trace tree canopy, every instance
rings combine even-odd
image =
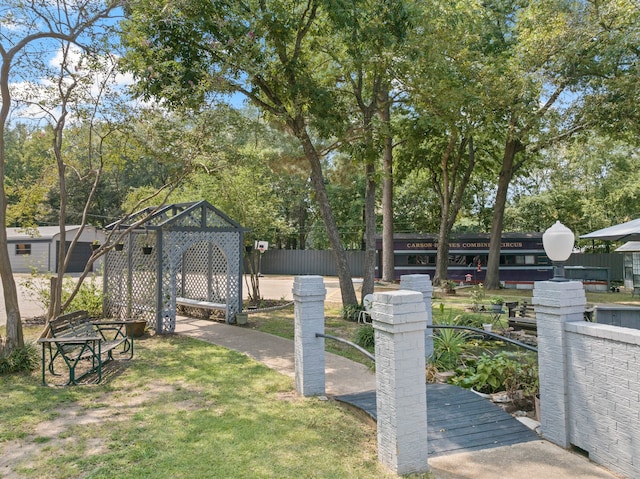
[[[282,248],[327,248],[334,251],[345,305],[357,302],[343,250],[363,247],[368,253],[364,289],[373,287],[375,242],[385,218],[396,231],[438,233],[440,248],[436,279],[446,279],[448,237],[459,231],[491,231],[492,247],[488,268],[488,287],[499,284],[499,248],[502,231],[544,230],[558,218],[579,234],[632,218],[640,213],[638,185],[638,73],[640,9],[633,1],[441,1],[305,0],[193,1],[135,0],[122,4],[64,1],[41,5],[7,1],[0,9],[1,37],[0,104],[0,214],[5,225],[18,226],[84,221],[101,227],[138,205],[156,203],[160,197],[180,201],[206,199],[253,230],[248,239],[263,239]],[[10,269],[3,271],[12,338],[19,338],[17,301],[12,300]],[[130,92],[96,78],[107,64],[114,78],[129,78]],[[6,265],[6,235],[0,232],[0,263]],[[121,45],[107,33],[122,33]]]

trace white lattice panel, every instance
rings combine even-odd
[[[125,239],[125,248],[121,251],[110,250],[105,259],[105,296],[104,310],[107,317],[145,319],[153,329],[161,333],[175,331],[176,296],[227,304],[226,319],[231,323],[242,307],[241,288],[241,256],[242,228],[206,202],[173,205],[159,209],[145,209],[135,214],[131,219],[141,218],[148,230],[134,230]],[[152,254],[144,254],[141,247],[146,244],[153,246]],[[160,251],[156,246],[160,234]],[[147,214],[153,215],[144,219]]]

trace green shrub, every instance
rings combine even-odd
[[[481,328],[484,321],[480,314],[464,314],[464,313],[457,316],[456,321],[457,325],[477,328]]]
[[[347,304],[349,305],[344,305],[341,311],[342,319],[350,321],[357,321],[360,311],[364,309],[363,305],[357,304]]]
[[[67,311],[71,311],[84,310],[88,311],[90,317],[101,317],[103,312],[103,290],[97,283],[89,278],[87,278],[81,286],[78,292],[67,309]],[[63,296],[68,297],[74,284],[67,283],[65,279],[65,284],[63,287]]]
[[[95,274],[85,278],[78,292],[70,304],[65,311],[88,310],[90,317],[101,317],[103,310],[103,289],[99,284],[100,282],[95,280],[97,275]],[[22,286],[29,292],[32,299],[40,303],[43,307],[43,309],[48,310],[51,298],[50,283],[47,275],[32,270],[30,278],[22,282]],[[63,277],[62,294],[62,301],[65,302],[70,296],[75,287],[76,283],[74,279],[68,276]]]
[[[8,356],[0,356],[0,374],[9,374],[21,372],[30,372],[36,369],[38,366],[39,361],[37,349],[33,344],[28,344],[23,347],[15,349]]]
[[[373,352],[375,348],[375,334],[373,326],[370,324],[365,324],[356,331],[355,339],[355,343],[371,352]]]
[[[472,388],[480,392],[489,394],[501,391],[506,391],[511,394],[517,390],[522,389],[525,396],[536,394],[538,386],[538,380],[537,365],[534,358],[527,356],[523,359],[505,352],[501,352],[493,356],[483,354],[477,361],[475,365],[471,364],[466,368],[459,371],[460,376],[455,382],[463,387]]]

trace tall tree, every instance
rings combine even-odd
[[[6,0],[0,8],[0,24],[2,28],[2,35],[0,39],[0,57],[2,61],[0,68],[0,262],[0,277],[2,281],[7,319],[7,335],[4,347],[4,355],[24,345],[17,291],[10,264],[7,242],[6,222],[7,206],[5,183],[5,132],[10,120],[11,108],[13,104],[13,95],[11,84],[29,78],[37,78],[46,68],[48,47],[43,48],[47,41],[55,40],[81,45],[89,40],[91,33],[96,33],[100,26],[104,27],[106,21],[112,14],[116,6],[116,2],[89,2],[72,0],[38,3]]]
[[[396,0],[361,0],[357,1],[334,1],[328,11],[335,26],[334,34],[339,38],[337,45],[344,45],[344,49],[329,51],[342,74],[339,84],[344,84],[349,96],[353,98],[355,121],[361,126],[349,143],[349,152],[365,167],[365,199],[364,210],[365,236],[364,240],[365,252],[364,277],[361,293],[363,297],[373,292],[376,258],[376,194],[381,176],[378,172],[381,154],[385,152],[383,156],[385,172],[384,195],[391,195],[390,169],[392,150],[389,145],[390,100],[389,91],[391,87],[393,66],[398,56],[402,54],[410,25],[411,14],[405,2]],[[383,218],[391,221],[393,214],[392,204],[388,196],[384,196]],[[393,250],[393,241],[387,237],[386,251]]]
[[[422,7],[419,28],[411,40],[412,48],[407,51],[401,78],[406,112],[401,131],[405,134],[400,140],[402,152],[399,170],[427,170],[431,178],[431,185],[439,201],[438,253],[434,282],[438,283],[447,279],[449,239],[465,197],[465,193],[477,163],[477,149],[475,145],[478,126],[486,116],[482,103],[485,99],[483,80],[479,73],[477,50],[481,42],[477,26],[481,11],[477,5],[464,2],[444,2],[434,1]],[[429,42],[425,44],[424,37],[429,38]]]
[[[598,26],[592,21],[590,2],[553,1],[519,2],[505,2],[499,0],[485,3],[489,25],[491,49],[487,50],[487,64],[494,65],[494,74],[488,77],[495,79],[492,85],[495,111],[503,118],[503,144],[491,232],[491,240],[485,285],[488,290],[500,288],[499,273],[500,246],[509,187],[516,174],[542,149],[567,139],[586,128],[591,123],[580,106],[595,92],[587,84],[598,62],[597,46],[600,42]]]
[[[170,4],[155,0],[142,0],[128,3],[125,30],[125,41],[130,50],[127,65],[136,74],[138,91],[146,96],[162,97],[173,106],[198,106],[213,93],[240,93],[274,121],[279,123],[299,141],[308,164],[315,195],[335,257],[343,304],[357,303],[347,258],[327,195],[322,165],[324,152],[317,138],[342,137],[347,128],[343,100],[335,92],[335,80],[338,76],[329,57],[321,52],[329,49],[323,45],[327,18],[321,1],[290,2],[284,0],[269,2],[262,1],[214,3],[203,1],[178,2]]]

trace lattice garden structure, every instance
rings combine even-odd
[[[212,305],[216,304],[225,312],[225,321],[230,324],[235,323],[235,315],[242,310],[242,267],[245,229],[222,212],[204,200],[199,202],[167,205],[159,208],[150,207],[140,211],[120,223],[113,223],[106,228],[114,231],[113,237],[117,237],[118,230],[125,230],[137,225],[123,237],[124,241],[107,252],[105,259],[104,288],[104,317],[145,320],[149,328],[160,334],[174,332],[177,311],[176,300],[195,300]]]

